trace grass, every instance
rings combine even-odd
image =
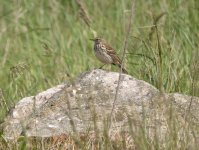
[[[0,121],[2,121],[9,109],[19,100],[24,97],[36,94],[41,91],[75,77],[80,73],[100,66],[101,64],[96,59],[92,51],[93,44],[89,39],[93,37],[93,32],[107,40],[117,51],[121,55],[127,28],[129,21],[131,0],[109,0],[93,1],[91,0],[83,1],[83,10],[79,4],[75,1],[47,1],[43,0],[39,1],[6,1],[0,0],[1,4],[0,9],[0,90]],[[136,2],[136,6],[133,24],[131,30],[126,57],[126,65],[130,74],[135,77],[146,81],[160,89],[167,92],[178,92],[195,96],[199,96],[199,49],[199,45],[198,41],[199,37],[198,31],[199,27],[199,2],[196,0],[182,1],[184,0],[163,1],[153,0],[141,0]],[[117,71],[117,67],[111,69]],[[157,24],[157,28],[153,27]]]

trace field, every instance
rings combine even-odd
[[[71,80],[81,73],[101,66],[101,64],[95,57],[93,53],[93,43],[89,39],[96,35],[103,38],[122,56],[123,50],[131,13],[131,0],[102,0],[96,1],[92,0],[80,1],[66,0],[36,1],[32,0],[26,1],[21,0],[15,1],[8,1],[0,0],[0,99],[0,122],[2,122],[10,108],[14,106],[17,101],[24,97],[33,95],[39,92],[68,80]],[[138,0],[135,4],[131,29],[129,34],[127,51],[125,55],[125,65],[130,75],[150,83],[162,91],[169,92],[177,92],[195,96],[199,96],[199,12],[199,0],[193,0],[186,1],[182,0],[164,0],[160,1],[156,0]],[[116,67],[112,66],[112,71],[119,71]]]

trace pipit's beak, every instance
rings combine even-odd
[[[91,39],[89,40],[95,41],[95,39]]]

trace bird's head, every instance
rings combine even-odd
[[[98,44],[102,42],[102,39],[98,37],[97,37],[93,39],[89,39],[91,40]]]

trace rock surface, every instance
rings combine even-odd
[[[7,117],[2,125],[3,127],[3,135],[5,139],[12,139],[17,138],[21,135],[31,136],[48,137],[62,134],[79,133],[102,131],[108,128],[111,133],[129,130],[129,119],[133,119],[133,125],[138,126],[145,126],[149,136],[152,136],[158,132],[158,137],[163,138],[167,135],[168,119],[167,112],[171,110],[170,108],[176,110],[175,117],[182,123],[186,122],[186,117],[192,118],[197,125],[199,118],[198,111],[199,113],[199,98],[183,95],[178,93],[161,95],[157,89],[151,85],[143,81],[134,78],[128,75],[122,74],[119,86],[118,95],[116,100],[114,103],[116,90],[118,82],[119,73],[113,72],[108,72],[98,69],[81,74],[73,83],[62,84],[49,89],[34,96],[24,98],[18,102],[14,109]],[[183,127],[178,129],[180,135],[183,131]],[[144,119],[146,124],[142,124]],[[191,102],[191,111],[189,108]],[[158,131],[156,128],[158,123]]]

